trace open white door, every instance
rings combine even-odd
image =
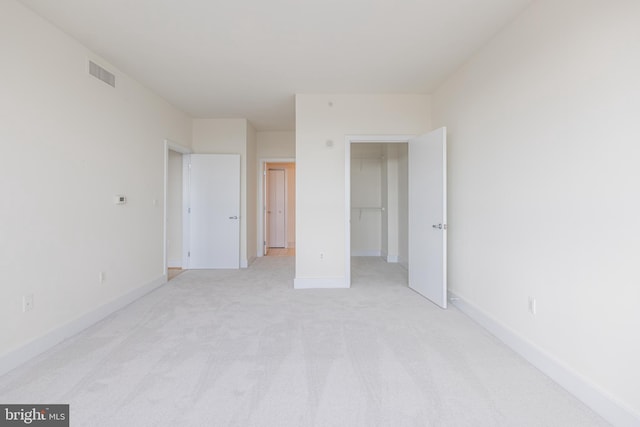
[[[240,248],[240,222],[239,218],[240,204],[240,155],[234,154],[192,154],[190,158],[189,195],[189,265],[189,269],[239,268]]]
[[[409,214],[409,286],[442,308],[447,308],[447,270],[446,245],[447,239],[446,210],[446,128],[441,128],[409,141],[408,165],[409,173],[409,198],[408,202]]]

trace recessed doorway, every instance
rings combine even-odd
[[[258,253],[265,256],[295,256],[295,162],[291,161],[275,160],[271,161],[263,160],[262,165],[262,219],[261,223],[262,235],[262,241]]]
[[[352,164],[357,158],[353,159],[351,153],[353,146],[360,144],[393,144],[406,143],[408,148],[407,155],[407,163],[408,177],[407,181],[408,231],[408,286],[444,309],[447,307],[446,237],[447,233],[446,210],[446,128],[440,128],[426,134],[414,137],[388,135],[384,136],[375,136],[359,135],[345,137],[345,203],[346,211],[345,220],[346,266],[345,284],[350,285],[351,281],[352,227],[353,215],[352,208],[358,208],[358,215],[367,210],[385,212],[389,204],[385,206],[380,197],[373,197],[373,207],[361,202],[359,207],[352,204]],[[384,156],[381,150],[376,149],[374,155],[367,155],[366,161],[370,157],[382,160]],[[375,246],[372,253],[377,256],[379,246],[382,251],[381,238],[374,241]],[[366,255],[371,242],[367,242]],[[367,150],[356,150],[367,154]]]

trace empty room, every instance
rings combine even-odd
[[[621,426],[640,426],[640,166],[640,2],[633,0],[485,0],[203,1],[0,0],[0,189],[3,197],[0,219],[0,425],[143,426]]]

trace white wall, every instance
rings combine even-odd
[[[408,269],[408,144],[398,144],[397,148],[398,180],[398,262],[404,267]]]
[[[449,230],[450,288],[459,296],[504,327],[521,337],[637,416],[636,423],[640,423],[640,312],[637,305],[640,300],[640,197],[640,53],[640,2],[620,0],[539,0],[454,75],[434,95],[434,125],[449,127]],[[528,297],[537,299],[537,316],[528,313]]]
[[[163,231],[164,139],[168,138],[183,145],[189,145],[191,134],[189,118],[17,2],[6,0],[0,3],[0,51],[3,57],[0,72],[0,144],[0,193],[3,199],[0,211],[0,269],[3,275],[0,290],[0,357],[6,356],[115,300],[163,280]],[[88,75],[88,58],[116,73],[116,89]],[[22,313],[22,296],[33,293],[35,305],[32,311]],[[112,197],[117,194],[127,195],[128,204],[115,206]],[[104,272],[104,283],[99,283],[99,272]]]
[[[422,134],[430,129],[430,109],[428,96],[391,94],[385,95],[362,95],[300,94],[296,96],[297,225],[296,258],[296,287],[336,287],[345,286],[346,265],[345,228],[345,135],[356,134]],[[331,141],[333,146],[327,147],[327,141]]]
[[[256,133],[257,143],[257,155],[259,159],[266,159],[270,158],[275,159],[290,159],[295,158],[295,131],[260,131]]]
[[[240,179],[241,187],[240,249],[241,253],[240,260],[242,267],[246,267],[255,256],[256,240],[256,231],[250,224],[256,224],[256,214],[257,208],[254,201],[257,196],[257,180],[256,175],[252,175],[252,171],[256,172],[256,167],[252,166],[256,162],[255,132],[246,119],[193,119],[192,147],[195,154],[241,154],[241,175]],[[248,196],[256,196],[249,201]],[[254,207],[249,215],[249,207]]]
[[[394,192],[393,188],[389,188],[390,177],[389,164],[389,149],[385,143],[382,147],[381,154],[382,159],[381,164],[381,207],[382,207],[380,215],[381,219],[381,256],[387,259],[390,245],[389,238],[390,233],[389,228],[390,217],[389,212],[389,191]],[[392,169],[391,174],[391,180],[393,180],[394,171]],[[353,164],[351,169],[353,172]],[[391,197],[394,197],[392,193]]]
[[[295,233],[296,213],[295,209],[296,205],[296,193],[295,189],[296,185],[296,167],[295,163],[289,163],[286,169],[287,200],[287,248],[295,248]]]
[[[383,193],[386,197],[386,202],[383,202],[387,219],[387,226],[383,228],[383,234],[386,230],[387,238],[386,236],[387,245],[383,246],[384,254],[388,262],[399,262],[400,227],[400,223],[403,219],[406,227],[408,218],[399,218],[401,208],[399,196],[401,192],[407,193],[407,175],[408,171],[404,169],[405,177],[403,178],[399,176],[399,153],[403,146],[406,148],[407,144],[386,144],[385,150],[386,154],[386,159],[385,163],[387,172],[386,189]],[[401,179],[404,179],[405,188],[400,188]],[[406,204],[403,209],[406,215]]]
[[[246,163],[247,183],[247,207],[246,211],[247,231],[246,254],[247,266],[253,262],[257,258],[258,226],[258,168],[257,145],[257,134],[251,123],[247,121]]]
[[[183,173],[183,159],[182,154],[169,149],[168,164],[167,203],[167,263],[168,267],[182,267],[182,255],[183,233],[182,215],[183,197],[183,181],[182,177]]]

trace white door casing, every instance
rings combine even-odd
[[[426,134],[409,140],[408,160],[409,164],[409,222],[409,286],[442,308],[447,308],[447,252],[446,172],[446,128],[441,128]]]
[[[189,246],[188,269],[240,268],[240,154],[191,154],[189,161]]]
[[[269,219],[268,208],[269,198],[267,169],[267,163],[265,162],[261,165],[263,165],[262,177],[263,177],[262,196],[263,201],[262,214],[262,222],[264,233],[264,237],[262,247],[262,254],[265,255],[267,254],[270,240],[269,235]]]

